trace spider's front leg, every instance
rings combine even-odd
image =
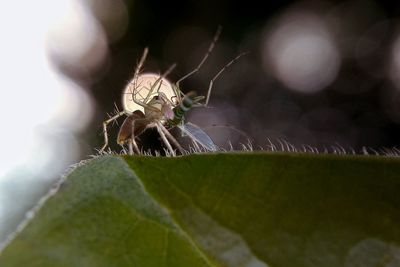
[[[126,113],[123,111],[116,114],[116,115],[103,122],[103,128],[104,140],[104,144],[102,148],[99,150],[100,154],[103,153],[108,144],[108,140],[107,125],[112,122],[119,118],[120,117]]]

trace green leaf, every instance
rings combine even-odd
[[[236,154],[223,154],[195,155],[173,158],[105,156],[94,159],[72,171],[64,180],[56,193],[49,198],[29,223],[3,251],[0,257],[0,266],[202,266],[233,266],[270,267],[305,266],[400,266],[400,160],[392,158],[359,156],[342,156],[295,154],[240,153]]]

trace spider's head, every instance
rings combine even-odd
[[[167,97],[164,93],[160,92],[157,95],[153,96],[149,102],[147,104],[148,108],[145,108],[145,115],[160,119],[172,119],[174,115],[173,114],[171,103],[169,102]]]
[[[148,105],[164,105],[169,104],[168,98],[167,97],[164,93],[160,92],[156,95],[154,95],[148,103]]]

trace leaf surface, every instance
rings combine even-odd
[[[68,175],[56,193],[47,200],[27,226],[0,254],[0,266],[214,266],[286,267],[291,266],[400,266],[400,160],[381,157],[262,153],[229,153],[193,155],[174,158],[109,156],[96,158],[77,168]]]

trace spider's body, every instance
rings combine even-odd
[[[219,28],[206,54],[198,66],[192,71],[177,81],[176,84],[170,84],[165,78],[172,70],[176,65],[171,66],[163,75],[151,74],[139,74],[148,52],[146,48],[136,69],[132,80],[125,89],[123,97],[124,111],[118,113],[103,123],[104,137],[105,143],[100,152],[104,150],[108,144],[107,125],[118,118],[123,115],[127,116],[120,129],[117,140],[117,143],[121,145],[128,143],[130,155],[134,149],[136,153],[141,154],[135,139],[143,133],[147,128],[156,128],[163,142],[168,149],[171,155],[176,155],[175,151],[171,146],[170,142],[182,153],[184,152],[183,148],[171,134],[169,130],[176,126],[180,128],[182,132],[189,136],[196,145],[199,144],[206,150],[216,151],[217,147],[208,135],[196,125],[189,123],[184,123],[184,117],[187,111],[194,107],[207,107],[213,84],[220,74],[240,57],[246,53],[243,53],[232,60],[214,76],[209,85],[208,91],[206,96],[197,96],[193,91],[185,95],[180,89],[179,83],[198,72],[212,51],[222,29]],[[205,99],[204,103],[200,102]]]

